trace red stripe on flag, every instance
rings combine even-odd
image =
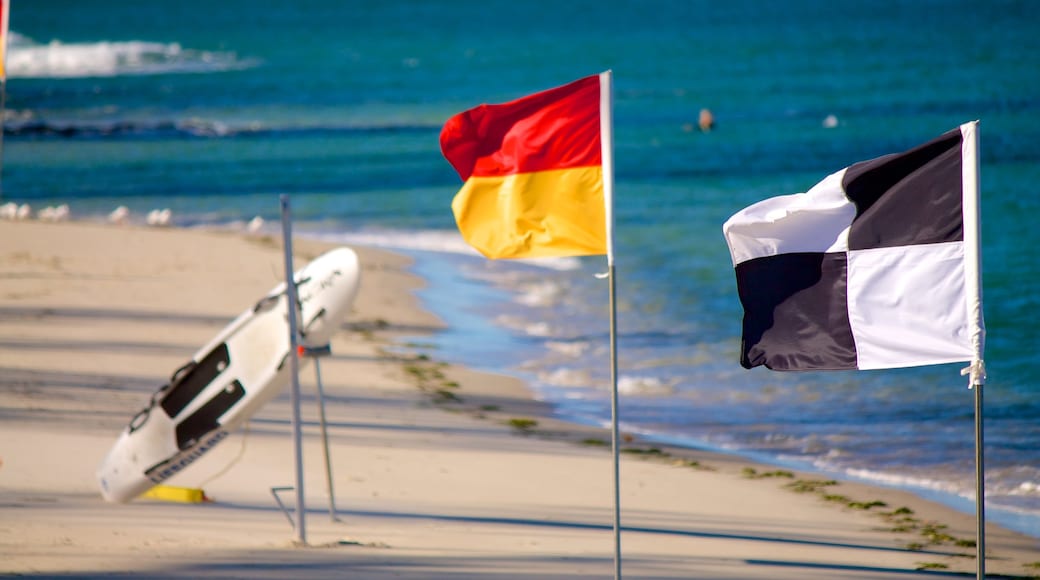
[[[506,103],[493,105],[484,104],[454,116],[445,123],[440,139],[443,154],[465,182],[472,176],[489,177],[541,171],[602,165],[600,133],[600,77],[596,75]]]

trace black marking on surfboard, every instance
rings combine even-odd
[[[192,449],[180,452],[169,458],[158,463],[147,469],[144,473],[154,484],[158,484],[172,475],[185,468],[212,448],[223,439],[229,436],[229,432],[222,430],[217,430],[199,445]],[[107,481],[102,480],[102,485],[107,488]]]
[[[324,317],[327,313],[326,309],[323,306],[311,319],[310,321],[306,323],[300,333],[305,338],[307,334],[310,331],[312,326],[319,320]]]
[[[175,376],[169,391],[162,401],[161,405],[168,415],[172,418],[178,414],[208,385],[214,381],[228,366],[230,362],[230,356],[226,343],[222,343],[211,351],[193,367],[179,377]]]
[[[218,419],[236,403],[245,396],[245,391],[239,380],[234,380],[183,421],[176,425],[176,436],[179,449],[184,450],[194,445],[206,435],[219,427]]]

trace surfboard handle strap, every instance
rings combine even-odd
[[[271,308],[276,304],[283,293],[280,293],[267,296],[259,300],[255,305],[253,309],[253,313],[258,313]]]
[[[198,364],[195,360],[191,360],[174,371],[169,382],[153,393],[147,406],[133,416],[128,426],[128,432],[132,433],[138,429],[143,427],[150,415],[150,411],[158,404],[160,399],[171,387],[174,384],[180,380],[184,374],[188,372]]]
[[[281,292],[270,294],[260,299],[253,307],[253,312],[256,313],[263,311],[274,306],[280,297],[286,294],[284,290]],[[311,277],[308,276],[299,280],[295,281],[295,286],[298,287],[310,281]]]

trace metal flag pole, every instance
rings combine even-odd
[[[613,493],[614,497],[613,512],[615,579],[620,580],[622,576],[621,567],[621,535],[620,505],[619,424],[618,401],[617,360],[616,299],[616,281],[614,265],[611,261],[608,265],[609,298],[610,312],[610,348],[611,370],[611,431],[613,471]]]
[[[983,416],[983,388],[986,378],[984,359],[985,328],[983,319],[980,212],[980,192],[978,141],[978,120],[961,125],[962,139],[963,235],[965,251],[965,278],[967,286],[967,295],[972,298],[968,305],[969,321],[973,323],[972,344],[975,352],[971,365],[961,372],[970,375],[969,388],[974,389],[976,486],[976,546],[977,580],[985,580],[985,486]]]
[[[606,224],[606,230],[610,319],[611,411],[612,466],[613,472],[613,518],[615,579],[620,580],[622,576],[620,501],[619,428],[617,365],[617,335],[616,280],[614,258],[613,219],[613,191],[614,185],[613,160],[612,105],[612,71],[609,70],[600,74],[600,112],[602,168]]]
[[[976,543],[977,573],[977,580],[983,580],[985,576],[985,498],[983,420],[983,386],[981,382],[974,384],[975,398],[975,444],[976,466],[976,481],[977,539]]]
[[[304,485],[300,404],[297,309],[299,303],[295,285],[292,252],[291,221],[288,195],[283,193],[280,197],[286,279],[286,294],[290,344],[289,357],[291,380],[291,393],[293,444],[295,460],[296,522],[294,529],[296,543],[306,545]]]

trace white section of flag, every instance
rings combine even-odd
[[[847,234],[857,210],[842,189],[844,169],[829,176],[805,193],[780,196],[758,202],[733,215],[722,227],[730,248],[734,265],[756,258],[796,252],[839,252],[848,249]]]
[[[849,318],[856,344],[859,370],[937,364],[970,360],[973,354],[967,317],[963,242],[946,243],[851,251],[848,255],[848,304]]]

